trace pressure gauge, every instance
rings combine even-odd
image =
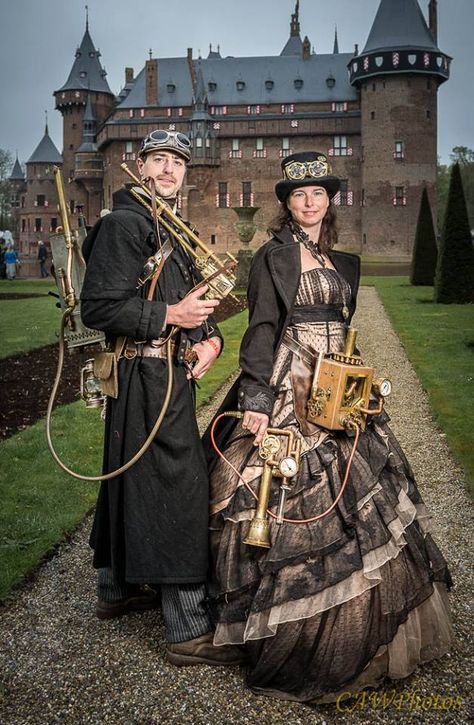
[[[297,474],[298,470],[298,466],[296,460],[292,457],[289,456],[282,459],[279,464],[279,470],[283,477],[288,478],[292,478]]]
[[[392,385],[390,380],[385,378],[380,378],[375,381],[374,386],[376,390],[381,396],[385,397],[391,394],[392,389]]]

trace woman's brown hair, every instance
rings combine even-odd
[[[322,253],[324,254],[331,250],[338,240],[337,217],[336,210],[334,204],[330,201],[327,211],[322,221],[319,241],[319,245]],[[285,203],[281,203],[278,213],[270,222],[268,228],[268,232],[272,234],[280,232],[293,219],[290,211]]]

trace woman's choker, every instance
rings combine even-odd
[[[293,235],[297,238],[298,242],[302,243],[304,246],[319,263],[322,267],[326,267],[326,261],[323,256],[318,242],[311,240],[309,236],[302,228],[302,227],[292,220],[288,224]]]

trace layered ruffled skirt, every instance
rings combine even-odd
[[[349,482],[339,504],[326,516],[308,524],[270,522],[271,549],[244,544],[255,509],[255,499],[240,479],[222,460],[217,463],[211,477],[211,537],[218,607],[215,644],[245,644],[249,655],[248,684],[255,692],[298,701],[333,700],[342,692],[356,692],[362,687],[378,684],[384,677],[405,678],[420,664],[442,655],[449,649],[452,635],[447,595],[451,581],[445,560],[430,535],[430,519],[405,456],[382,414],[370,422],[360,437],[351,468]],[[287,349],[281,346],[272,381],[279,393],[270,425],[290,429],[302,442],[301,468],[286,499],[285,518],[295,520],[310,519],[329,508],[339,492],[354,440],[344,432],[328,432],[307,424],[298,414],[297,387],[309,387],[310,375]],[[238,422],[224,453],[257,495],[263,465],[252,439]],[[328,342],[328,324],[316,323],[293,331],[300,341],[317,349],[317,341],[331,349],[341,349],[344,330],[336,325]],[[278,479],[274,479],[268,508],[275,514],[279,498]]]

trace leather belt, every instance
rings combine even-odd
[[[144,343],[136,343],[136,356],[147,357],[166,359],[167,357],[167,346],[165,338],[159,338],[161,339],[151,340]],[[176,343],[173,339],[171,342],[171,354],[174,358],[176,351]]]
[[[290,322],[290,325],[307,322],[344,322],[348,315],[348,310],[346,306],[341,304],[317,304],[313,305],[305,305],[296,307],[293,311]]]

